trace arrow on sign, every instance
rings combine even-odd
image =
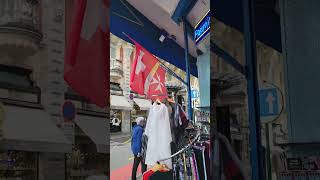
[[[266,101],[268,104],[269,109],[269,113],[272,114],[274,113],[273,102],[274,100],[275,102],[275,99],[272,93],[270,92],[269,91],[267,98],[266,96]]]

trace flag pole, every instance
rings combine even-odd
[[[174,76],[177,80],[181,81],[184,85],[188,85],[186,81],[185,81],[181,78],[172,70],[162,62],[161,61],[157,59],[160,64],[170,75]],[[124,32],[121,32],[126,36],[132,41],[134,40],[128,35]]]

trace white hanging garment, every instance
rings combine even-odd
[[[162,104],[158,105],[157,103],[154,103],[150,109],[146,127],[145,132],[148,138],[147,150],[146,155],[145,163],[150,166],[151,166],[155,165],[157,161],[163,159],[167,158],[171,156],[171,149],[170,144],[172,141],[171,131],[169,117],[168,109],[167,109],[166,105]],[[171,159],[168,160],[160,163],[167,164],[168,168],[172,169],[172,164]]]

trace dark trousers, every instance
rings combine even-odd
[[[143,162],[141,157],[137,157],[135,154],[134,159],[134,161],[132,171],[132,180],[136,180],[136,175],[137,169],[140,163],[141,163],[141,167],[142,175],[147,169],[147,165]]]

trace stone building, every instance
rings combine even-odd
[[[131,67],[134,59],[135,53],[135,46],[119,38],[112,34],[110,34],[111,38],[110,45],[110,72],[111,94],[111,114],[113,114],[110,120],[110,124],[112,128],[112,119],[116,118],[121,120],[121,132],[128,133],[134,123],[134,119],[138,116],[142,116],[146,117],[151,102],[144,97],[135,93],[131,91],[130,86],[130,77]],[[175,97],[176,102],[181,103],[185,107],[187,107],[187,95],[185,85],[169,73],[166,73],[166,85],[169,95],[170,96]],[[183,79],[186,77],[185,72],[170,64],[158,58],[160,61],[168,67],[180,77]],[[197,78],[191,76],[191,84],[194,89],[198,89],[198,83]],[[194,102],[196,104],[200,102]]]
[[[102,160],[99,164],[106,169],[108,168],[108,148],[107,141],[108,135],[107,110],[98,108],[88,102],[82,97],[74,93],[65,83],[63,79],[65,38],[65,26],[70,20],[70,11],[65,11],[65,7],[70,7],[73,1],[53,0],[1,0],[0,6],[0,105],[3,121],[3,147],[1,154],[2,164],[0,168],[7,167],[9,163],[11,168],[6,176],[15,176],[24,179],[65,179],[67,175],[70,179],[80,176],[86,177],[94,172],[98,159]],[[73,123],[65,124],[61,110],[65,101],[71,101],[75,105],[77,113]],[[100,137],[92,136],[99,131]]]
[[[212,78],[216,83],[214,89],[218,89],[215,99],[215,106],[219,107],[228,107],[230,114],[230,127],[232,143],[236,151],[247,167],[247,172],[250,172],[250,150],[248,120],[247,89],[245,77],[213,52],[211,57],[213,63]],[[285,87],[283,78],[283,66],[282,55],[278,52],[264,44],[258,41],[257,42],[257,52],[259,88],[263,89],[267,87],[276,87],[279,98],[279,105],[281,109],[285,108],[283,93]],[[214,19],[213,22],[213,29],[211,33],[211,40],[227,52],[234,58],[243,65],[245,64],[244,47],[244,39],[242,33]],[[269,135],[271,140],[270,144],[271,148],[271,155],[279,151],[283,151],[275,144],[279,144],[287,142],[286,116],[284,110],[279,117],[273,117],[268,120],[275,120],[271,123],[269,123],[271,133]],[[261,136],[263,145],[266,146],[266,137],[264,124],[261,124],[262,130]]]

